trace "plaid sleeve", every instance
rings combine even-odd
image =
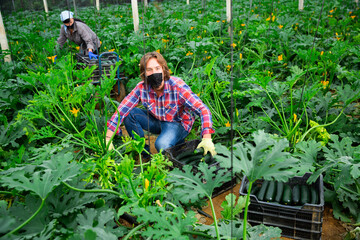
[[[111,118],[107,123],[107,128],[114,132],[115,132],[117,127],[118,122],[119,123],[119,127],[124,119],[129,113],[138,103],[140,99],[140,92],[142,85],[139,85],[142,83],[139,83],[123,100],[120,104],[118,108],[115,112]],[[120,134],[121,132],[120,126],[115,134]]]
[[[211,113],[209,109],[196,94],[192,92],[189,86],[185,84],[186,85],[183,85],[180,91],[180,96],[182,100],[183,102],[184,100],[184,105],[193,111],[198,115],[200,116],[201,120],[202,130],[201,135],[207,134],[211,134],[215,132],[212,126],[213,125]]]

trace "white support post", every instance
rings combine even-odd
[[[187,2],[187,5],[189,5],[189,0],[185,1]]]
[[[231,17],[231,0],[226,0],[226,12],[227,22],[230,23],[231,19],[232,15]]]
[[[0,13],[0,43],[2,51],[8,51],[9,49],[8,43],[5,30],[1,13],[1,10]],[[6,62],[11,62],[11,55],[5,55],[4,60]]]
[[[144,6],[147,7],[148,7],[148,0],[144,0]]]
[[[76,0],[73,0],[74,13],[76,17],[77,15],[77,11],[76,4]]]
[[[47,0],[43,0],[44,8],[47,15],[48,13],[48,7]]]
[[[356,5],[358,8],[359,4],[358,6],[359,3],[359,0],[355,0]]]
[[[96,5],[97,11],[100,11],[100,0],[96,0]]]
[[[133,19],[134,27],[134,31],[137,32],[139,31],[139,20],[138,7],[137,0],[131,0],[132,8]]]
[[[298,4],[299,10],[300,11],[302,11],[304,8],[304,0],[299,0],[299,6]]]
[[[14,0],[12,0],[12,4],[13,4],[14,11],[16,11],[15,4]]]

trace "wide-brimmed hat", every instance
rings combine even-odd
[[[66,10],[62,12],[61,11],[60,17],[62,22],[63,22],[70,18],[73,18],[73,12],[71,12],[67,10]]]

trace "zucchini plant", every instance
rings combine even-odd
[[[246,229],[246,225],[249,201],[253,183],[258,179],[271,180],[275,180],[286,182],[288,179],[297,175],[301,176],[308,171],[307,167],[301,165],[299,159],[295,158],[287,151],[289,147],[289,143],[287,139],[275,137],[274,135],[267,134],[261,130],[252,134],[253,139],[253,143],[249,142],[239,142],[234,145],[233,156],[233,172],[246,175],[249,181],[248,193],[245,206],[243,234],[243,239],[247,239],[248,233]],[[215,157],[223,168],[231,168],[231,163],[228,158],[224,158],[223,155],[230,155],[230,151],[225,147],[217,144],[217,154]]]

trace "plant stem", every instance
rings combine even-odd
[[[123,239],[123,240],[127,240],[134,235],[134,233],[146,225],[146,223],[143,223],[133,228]]]
[[[345,109],[347,107],[345,106],[340,113],[334,120],[334,121],[331,122],[326,124],[320,125],[315,126],[311,128],[304,134],[303,135],[301,139],[300,138],[300,142],[303,141],[307,134],[314,129],[320,127],[325,127],[330,125],[336,122],[340,116],[341,116]]]
[[[213,237],[209,235],[201,232],[193,231],[184,231],[181,233],[186,234],[195,235],[211,239]]]
[[[216,232],[217,240],[220,240],[220,237],[218,227],[216,215],[214,207],[211,196],[208,196],[209,201],[211,206],[212,213],[214,221],[215,230]]]
[[[82,189],[76,188],[70,185],[65,182],[62,182],[64,185],[71,189],[75,191],[87,193],[110,193],[118,196],[121,197],[121,194],[115,191],[107,189]]]
[[[45,203],[46,197],[44,200],[43,198],[41,204],[35,213],[29,218],[25,221],[19,226],[10,232],[5,235],[4,238],[6,239],[7,235],[9,237],[11,235],[15,233],[26,225],[40,212],[43,207]]]
[[[249,185],[246,199],[244,215],[243,222],[243,240],[246,240],[247,236],[247,230],[246,232],[247,222],[247,218],[248,208],[250,196],[251,191],[253,183],[254,182],[249,182]]]
[[[17,193],[10,192],[6,191],[0,191],[0,194],[5,194],[18,196],[24,198],[24,196]]]
[[[139,199],[140,197],[136,191],[136,190],[134,186],[132,180],[130,176],[128,176],[129,182],[133,192],[135,196]]]

